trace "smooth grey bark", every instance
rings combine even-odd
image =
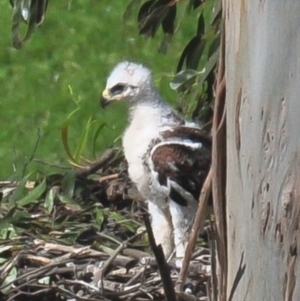
[[[227,154],[227,185],[226,189],[227,205],[228,265],[227,300],[246,301],[300,300],[300,264],[298,256],[300,249],[300,86],[300,1],[268,0],[236,1],[224,0],[224,13],[226,28],[226,56]]]

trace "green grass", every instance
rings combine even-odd
[[[121,60],[126,59],[146,63],[153,71],[157,85],[166,99],[175,102],[179,96],[169,88],[169,83],[183,48],[194,34],[197,15],[197,11],[183,19],[183,24],[174,36],[166,56],[157,52],[162,37],[162,33],[150,41],[138,35],[135,10],[131,19],[124,24],[122,16],[129,1],[97,1],[78,0],[74,1],[50,1],[45,21],[21,50],[16,50],[11,47],[10,31],[12,10],[7,1],[0,1],[1,48],[0,53],[0,126],[0,179],[20,177],[25,162],[32,154],[37,138],[38,129],[40,129],[40,140],[35,157],[51,163],[67,165],[67,158],[61,139],[61,130],[70,113],[76,109],[75,99],[80,108],[69,121],[69,140],[71,149],[75,150],[80,135],[90,117],[95,120],[94,129],[101,124],[106,123],[97,140],[95,156],[99,156],[103,150],[112,145],[121,134],[126,124],[126,107],[121,104],[112,106],[104,111],[99,106],[99,98],[105,85],[106,78],[112,67]],[[49,167],[34,163],[29,165],[29,170],[41,170],[49,172]],[[91,141],[88,142],[83,155],[90,159],[94,159],[91,149]]]

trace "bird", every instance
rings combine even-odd
[[[129,102],[129,112],[128,125],[124,133],[122,141],[124,154],[128,164],[128,173],[131,180],[136,186],[147,205],[151,220],[151,224],[156,244],[161,245],[165,256],[169,258],[173,256],[180,258],[184,257],[189,235],[189,231],[198,206],[198,198],[210,167],[211,161],[211,137],[202,131],[200,126],[192,121],[186,120],[175,111],[161,96],[155,85],[150,69],[142,64],[128,61],[122,61],[115,66],[107,79],[106,86],[99,101],[103,108],[114,102],[125,101]]]

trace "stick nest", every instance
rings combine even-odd
[[[143,301],[150,300],[166,300],[166,290],[163,286],[158,264],[149,246],[148,237],[143,218],[145,205],[137,191],[128,178],[126,164],[119,160],[114,168],[110,164],[113,153],[106,152],[98,161],[83,169],[69,170],[62,174],[55,174],[37,181],[31,182],[26,178],[19,182],[0,182],[0,264],[0,300],[12,301],[35,300],[51,301],[66,300],[129,300]],[[210,282],[210,251],[209,251],[206,237],[199,240],[189,266],[187,279],[182,291],[176,293],[177,300],[207,300],[207,288]],[[174,288],[183,261],[172,259],[167,262],[168,271]]]

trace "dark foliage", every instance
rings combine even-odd
[[[22,48],[23,44],[28,40],[36,28],[42,24],[47,10],[48,4],[48,0],[32,0],[28,1],[24,0],[9,0],[11,5],[13,8],[12,33],[12,42],[14,47],[18,49]],[[19,33],[21,24],[24,21],[27,25],[27,30],[25,36],[21,38]]]

